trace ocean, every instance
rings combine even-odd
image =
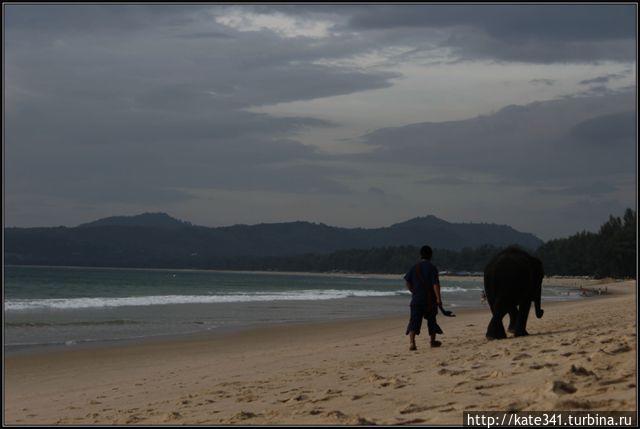
[[[136,341],[148,338],[182,335],[215,330],[230,330],[266,324],[311,322],[346,319],[358,319],[407,314],[410,296],[401,277],[372,275],[230,272],[191,270],[4,266],[4,351],[8,352],[54,346],[72,347],[80,344],[119,341]],[[482,281],[462,277],[455,280],[442,280],[442,294],[445,308],[481,307]],[[576,299],[575,295],[567,296],[567,290],[551,286],[543,288],[543,300]]]

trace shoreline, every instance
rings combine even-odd
[[[547,302],[543,319],[529,318],[529,336],[488,342],[483,335],[490,317],[487,309],[458,310],[455,318],[440,317],[438,321],[444,331],[442,348],[429,349],[424,334],[418,337],[418,352],[409,353],[404,331],[409,315],[349,321],[339,320],[257,328],[240,332],[196,335],[180,339],[150,341],[138,344],[5,357],[5,422],[11,424],[359,424],[461,423],[463,410],[548,409],[636,410],[636,281],[608,283],[609,295],[574,301]]]

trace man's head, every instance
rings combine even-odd
[[[426,245],[420,249],[420,254],[422,259],[430,260],[432,257],[433,252],[430,246]]]

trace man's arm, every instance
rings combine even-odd
[[[434,289],[436,297],[436,303],[439,305],[443,304],[442,303],[440,290],[440,286],[439,282],[434,284]]]
[[[406,287],[409,291],[413,292],[413,290],[412,286],[410,282],[405,280]]]
[[[442,304],[441,295],[441,289],[439,279],[439,274],[438,270],[434,266],[435,270],[434,289],[434,290],[436,297],[436,302],[439,306],[440,305]]]

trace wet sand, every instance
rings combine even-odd
[[[455,318],[438,317],[444,331],[442,348],[430,349],[425,335],[418,337],[418,350],[410,353],[404,333],[408,317],[275,326],[232,333],[212,334],[134,344],[71,349],[5,357],[5,424],[338,424],[461,424],[463,410],[636,410],[636,281],[609,283],[564,279],[568,288],[585,284],[594,289],[607,286],[608,294],[567,302],[543,303],[545,318],[529,317],[529,336],[488,342],[483,336],[490,317],[488,309],[460,311]]]

